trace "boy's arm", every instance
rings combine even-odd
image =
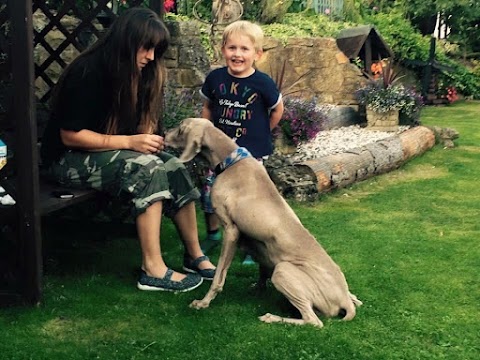
[[[270,115],[270,130],[272,130],[277,126],[281,119],[284,111],[284,107],[283,100],[280,100],[276,107],[271,110]]]
[[[212,114],[212,110],[211,108],[212,104],[210,101],[206,100],[205,100],[203,104],[201,115],[202,118],[205,118],[211,121],[213,121]]]

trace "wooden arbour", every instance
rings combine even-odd
[[[42,259],[41,216],[62,206],[59,202],[41,197],[41,186],[39,171],[37,108],[48,101],[55,83],[48,70],[52,64],[64,68],[67,64],[62,55],[66,49],[72,46],[79,51],[84,50],[86,44],[82,42],[82,35],[86,32],[99,39],[105,29],[99,22],[99,16],[111,20],[117,15],[110,6],[113,1],[103,0],[88,1],[64,0],[59,1],[45,0],[0,0],[0,139],[7,143],[8,149],[7,166],[0,170],[0,184],[16,201],[16,205],[0,206],[0,306],[19,303],[37,304],[41,301],[42,287]],[[128,0],[129,7],[146,4],[156,12],[163,15],[163,0]],[[46,40],[46,35],[53,29],[60,31],[65,39],[55,49]],[[32,14],[42,12],[47,21],[42,29],[35,28]],[[70,30],[61,21],[67,14],[78,19],[78,24]],[[46,91],[38,97],[34,86],[39,79],[46,84]],[[35,58],[34,47],[42,46],[48,54],[44,59]],[[53,2],[61,5],[56,10],[50,6]]]

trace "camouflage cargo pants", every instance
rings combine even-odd
[[[108,193],[114,196],[119,196],[127,194],[133,205],[133,212],[136,217],[146,210],[154,202],[163,201],[164,212],[167,216],[171,217],[186,204],[199,198],[200,194],[194,185],[184,165],[174,156],[164,152],[154,155],[148,155],[128,150],[116,150],[97,152],[69,151],[58,161],[52,164],[48,170],[48,176],[60,184],[71,188],[90,188]]]

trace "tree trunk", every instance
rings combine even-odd
[[[240,19],[242,14],[243,9],[239,3],[232,1],[227,1],[213,0],[212,5],[212,15],[213,23],[218,24],[227,24],[235,21]]]
[[[420,126],[408,130],[402,133],[398,136],[393,136],[349,151],[344,153],[332,155],[312,160],[305,161],[301,166],[306,166],[315,174],[317,181],[317,189],[319,193],[326,192],[336,188],[342,188],[355,182],[396,169],[412,158],[420,155],[435,145],[435,136],[433,131],[426,127]]]
[[[263,0],[263,8],[260,22],[268,24],[276,22],[281,23],[288,9],[294,1],[292,0],[279,1],[277,0]]]

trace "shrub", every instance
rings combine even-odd
[[[288,40],[291,37],[335,37],[342,29],[353,26],[353,24],[345,22],[338,22],[332,21],[328,16],[321,14],[297,13],[287,13],[281,23],[275,23],[261,26],[267,36],[271,36],[284,41]]]
[[[282,136],[287,144],[296,146],[302,142],[306,142],[314,138],[318,132],[324,128],[327,120],[327,117],[325,113],[317,104],[316,98],[306,100],[288,97],[284,99],[284,104],[285,108],[284,113],[278,127],[274,131],[272,136],[277,137]]]
[[[386,62],[380,69],[379,79],[369,74],[365,74],[369,79],[368,83],[364,86],[356,91],[355,95],[359,103],[374,111],[382,113],[394,110],[398,110],[402,118],[407,122],[413,124],[417,122],[419,117],[421,108],[424,105],[422,96],[412,87],[407,87],[398,82],[400,78],[398,73],[393,70],[393,66],[391,62]]]
[[[397,61],[408,59],[410,60],[427,61],[429,55],[430,39],[421,35],[401,13],[393,11],[387,14],[385,13],[380,13],[367,17],[365,20],[369,23],[373,24],[394,52]]]
[[[449,66],[454,70],[448,71],[441,74],[440,81],[444,88],[454,88],[460,93],[465,96],[471,97],[475,99],[480,99],[480,77],[460,63],[454,62],[448,59],[443,62]]]
[[[368,108],[378,112],[387,112],[393,110],[398,110],[410,116],[419,111],[423,103],[421,96],[412,88],[408,88],[401,84],[385,87],[378,81],[369,83],[355,92],[359,104],[364,105]]]
[[[185,118],[192,117],[199,117],[202,107],[202,102],[196,89],[176,89],[168,85],[165,89],[163,123],[163,130],[167,130],[176,126]]]

